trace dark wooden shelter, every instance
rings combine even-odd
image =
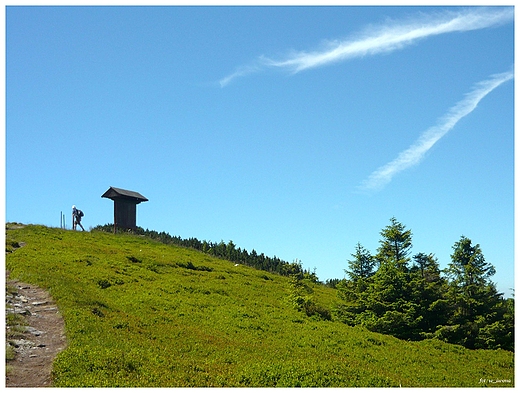
[[[148,201],[148,199],[136,192],[114,187],[110,187],[101,197],[111,199],[114,201],[114,233],[117,228],[136,230],[136,220],[137,204]]]

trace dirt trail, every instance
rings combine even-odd
[[[9,292],[6,291],[6,314],[15,313],[23,316],[27,325],[23,327],[18,326],[12,327],[6,325],[6,345],[10,345],[14,349],[15,358],[6,363],[6,387],[47,387],[52,386],[51,374],[54,357],[66,347],[66,340],[63,319],[55,303],[47,292],[36,286],[9,279],[7,271],[6,276],[6,285],[11,288]]]

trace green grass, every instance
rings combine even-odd
[[[340,323],[307,316],[293,308],[289,303],[290,279],[215,258],[193,250],[165,245],[139,236],[110,234],[98,232],[75,232],[38,226],[6,230],[6,244],[26,244],[6,256],[6,263],[12,277],[48,289],[58,305],[65,320],[68,346],[55,360],[53,371],[54,385],[65,387],[125,387],[246,386],[255,387],[288,386],[335,387],[401,386],[428,387],[514,386],[514,354],[506,351],[471,350],[433,340],[409,342]],[[313,301],[320,307],[330,309],[336,302],[336,291],[323,286],[314,286]]]

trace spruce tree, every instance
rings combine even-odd
[[[397,221],[395,217],[390,218],[391,224],[384,228],[380,233],[382,237],[378,251],[377,258],[380,264],[389,263],[394,264],[400,271],[408,271],[408,264],[410,260],[409,256],[412,246],[412,233],[410,230],[406,230],[405,226]]]
[[[353,254],[351,254],[354,259],[348,261],[349,270],[345,270],[346,273],[352,281],[357,281],[360,279],[366,279],[370,277],[374,274],[375,260],[370,251],[365,248],[358,242],[356,246],[356,252]]]
[[[454,244],[451,262],[445,272],[448,278],[448,287],[447,296],[451,306],[451,314],[447,324],[439,328],[436,333],[437,337],[449,342],[459,344],[471,348],[486,347],[485,341],[490,342],[490,338],[481,338],[492,333],[489,326],[501,319],[504,315],[502,304],[502,294],[498,293],[494,284],[490,279],[495,273],[495,268],[490,263],[486,262],[479,244],[473,245],[469,238],[461,236],[460,240]],[[494,333],[499,334],[500,329],[496,328]]]
[[[410,276],[408,264],[410,260],[409,255],[412,245],[412,233],[393,217],[390,224],[381,231],[382,238],[376,259],[379,263],[378,270],[367,278],[359,278],[360,268],[368,259],[369,253],[358,245],[354,261],[350,261],[351,272],[351,278],[356,279],[355,284],[347,283],[342,288],[342,298],[350,301],[350,305],[344,307],[343,314],[350,323],[361,324],[370,330],[406,339],[419,339],[418,327],[422,318],[419,313],[420,309],[413,297],[413,291],[410,285]]]
[[[421,317],[418,327],[420,331],[420,335],[425,338],[432,337],[438,325],[442,325],[446,323],[448,314],[449,303],[445,296],[446,290],[446,280],[441,276],[441,272],[437,258],[432,254],[419,253],[413,256],[414,263],[410,272],[410,283],[411,297],[418,307],[418,313]]]

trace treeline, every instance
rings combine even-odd
[[[225,243],[224,241],[216,242],[201,241],[196,238],[183,239],[178,236],[173,236],[168,233],[145,229],[138,226],[134,232],[137,235],[142,235],[161,242],[165,244],[171,244],[194,249],[208,254],[213,256],[249,266],[257,269],[279,274],[285,276],[298,275],[317,283],[319,279],[315,273],[303,268],[300,261],[295,261],[291,263],[282,260],[276,256],[272,257],[265,256],[263,253],[258,254],[254,249],[250,252],[235,245],[233,241]],[[109,232],[113,232],[113,224],[97,225],[93,230]]]
[[[451,261],[446,269],[441,270],[434,254],[419,253],[411,257],[412,241],[412,232],[392,217],[390,224],[381,231],[380,245],[375,255],[358,243],[345,271],[348,278],[335,283],[341,303],[334,311],[334,317],[350,325],[361,325],[372,331],[392,335],[401,339],[418,340],[428,338],[434,338],[471,348],[514,350],[514,300],[504,298],[490,278],[496,273],[494,267],[486,261],[478,244],[473,245],[469,238],[462,236],[453,246]]]

